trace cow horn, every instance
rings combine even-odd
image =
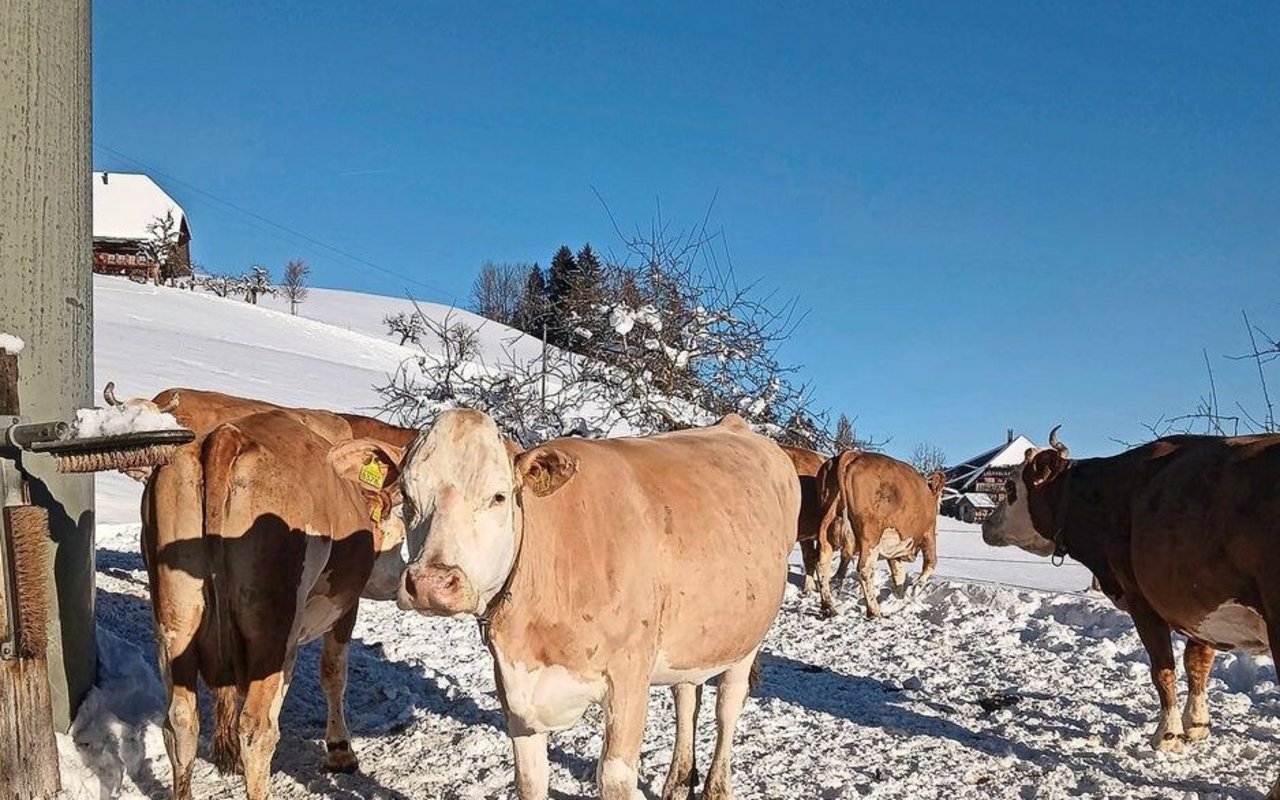
[[[115,386],[113,381],[109,381],[105,386],[103,392],[103,396],[106,403],[110,406],[117,406],[121,404],[116,397],[115,392]]]
[[[180,392],[175,392],[170,401],[163,407],[159,409],[160,413],[170,413],[178,408],[180,401]]]
[[[1065,458],[1069,456],[1069,450],[1066,445],[1059,441],[1057,435],[1062,426],[1060,423],[1052,429],[1049,435],[1049,445],[1056,450]]]

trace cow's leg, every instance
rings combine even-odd
[[[643,736],[648,697],[648,684],[641,682],[611,680],[611,686],[605,701],[606,724],[604,745],[597,771],[597,784],[601,800],[645,800],[638,788],[638,762]]]
[[[926,536],[921,546],[923,561],[922,570],[917,579],[915,586],[922,589],[931,578],[936,569],[937,561],[937,541],[936,530]]]
[[[833,595],[831,583],[831,569],[833,550],[830,540],[824,532],[820,532],[818,543],[818,556],[817,577],[820,599],[821,615],[825,617],[835,617],[838,613],[838,608]]]
[[[1207,684],[1216,654],[1211,647],[1198,641],[1188,640],[1184,657],[1189,692],[1182,719],[1186,740],[1191,741],[1198,741],[1208,738],[1210,731],[1210,717],[1207,696]]]
[[[835,571],[832,581],[833,589],[838,592],[843,588],[847,575],[849,563],[853,560],[853,555],[847,543],[840,549],[840,559],[839,564]]]
[[[804,576],[801,593],[807,595],[815,589],[816,583],[816,572],[818,565],[818,547],[815,539],[802,539],[799,543],[801,552]]]
[[[904,598],[906,594],[906,571],[908,562],[902,559],[889,559],[888,564],[892,586],[895,596],[900,599]]]
[[[170,657],[162,646],[160,661],[162,674],[168,690],[169,704],[164,726],[164,739],[173,772],[173,797],[177,800],[184,800],[191,797],[191,775],[194,764],[199,735],[199,716],[197,700],[198,667],[194,644],[192,641],[177,657]]]
[[[695,741],[696,721],[702,693],[702,685],[677,684],[672,686],[676,715],[676,735],[671,763],[662,794],[662,800],[691,800],[695,796],[698,780],[695,758]]]
[[[511,734],[514,754],[516,792],[519,800],[547,800],[549,789],[548,739],[547,732],[531,732],[523,735]]]
[[[750,675],[758,647],[719,677],[717,691],[716,719],[717,725],[717,740],[712,762],[702,796],[702,800],[732,800],[731,762],[733,741],[736,725],[744,703],[750,691]]]
[[[164,725],[164,739],[173,772],[173,796],[179,800],[191,797],[191,775],[196,755],[200,724],[197,700],[197,685],[199,677],[198,644],[196,640],[204,612],[203,581],[180,570],[160,566],[157,570],[152,592],[154,607],[159,668],[168,693],[168,707]]]
[[[295,647],[290,644],[287,665],[282,669],[251,680],[241,714],[240,723],[240,749],[247,797],[251,800],[263,800],[270,797],[271,762],[279,739],[279,715],[288,687]]]
[[[877,618],[882,616],[878,598],[878,589],[876,585],[876,569],[878,561],[878,555],[868,540],[864,539],[859,542],[858,557],[858,570],[859,580],[866,605],[866,613],[868,618]]]
[[[1157,692],[1161,707],[1158,725],[1152,737],[1152,743],[1156,750],[1179,751],[1182,747],[1182,721],[1177,709],[1177,691],[1175,667],[1170,628],[1147,603],[1145,599],[1139,598],[1132,603],[1131,612],[1137,631],[1150,659],[1152,680]]]
[[[354,772],[358,767],[358,760],[352,749],[344,711],[344,698],[347,676],[347,660],[350,637],[356,620],[357,606],[353,606],[324,636],[320,665],[320,682],[327,699],[326,754],[324,764],[326,769],[338,772]]]

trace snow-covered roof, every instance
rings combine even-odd
[[[1014,467],[1024,462],[1027,449],[1040,449],[1033,442],[1023,435],[1017,435],[1005,443],[948,469],[948,483],[963,492],[971,486],[987,469]]]
[[[963,500],[967,501],[976,508],[980,509],[985,508],[995,509],[998,504],[987,493],[974,493],[967,493],[963,494]]]
[[[183,209],[157,184],[148,175],[140,174],[94,171],[93,176],[93,235],[94,239],[140,240],[149,238],[148,225],[171,210],[179,230],[189,230]]]

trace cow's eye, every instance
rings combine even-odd
[[[1007,503],[1012,504],[1016,501],[1016,484],[1012,479],[1006,481],[1005,490],[1006,488],[1006,497]]]
[[[507,498],[506,494],[499,492],[494,495],[491,502],[491,506],[497,506],[501,505],[506,502]]]

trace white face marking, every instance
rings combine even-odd
[[[678,669],[670,666],[667,654],[659,649],[654,665],[650,681],[652,685],[699,684],[705,683],[708,679],[725,671],[733,664],[716,665],[705,667],[683,668]]]
[[[607,689],[603,677],[588,679],[577,676],[560,665],[530,667],[523,664],[508,662],[500,650],[496,650],[496,659],[505,697],[507,715],[519,726],[518,730],[525,733],[563,730],[576,724],[591,703],[599,703]]]
[[[982,525],[984,543],[993,546],[1015,546],[1037,555],[1047,556],[1054,554],[1054,543],[1037,532],[1032,522],[1027,501],[1027,488],[1023,477],[1024,465],[1015,469],[1008,477],[1014,490]]]
[[[490,418],[476,412],[452,411],[442,413],[428,432],[417,440],[406,457],[401,486],[413,510],[409,525],[409,540],[414,555],[408,569],[435,567],[457,567],[466,577],[477,596],[476,614],[483,609],[502,587],[514,563],[516,542],[515,487],[511,461],[497,428]]]
[[[1268,654],[1270,646],[1265,620],[1257,611],[1234,601],[1228,601],[1207,615],[1198,623],[1191,628],[1190,633],[1196,638],[1213,646],[1257,654]]]

